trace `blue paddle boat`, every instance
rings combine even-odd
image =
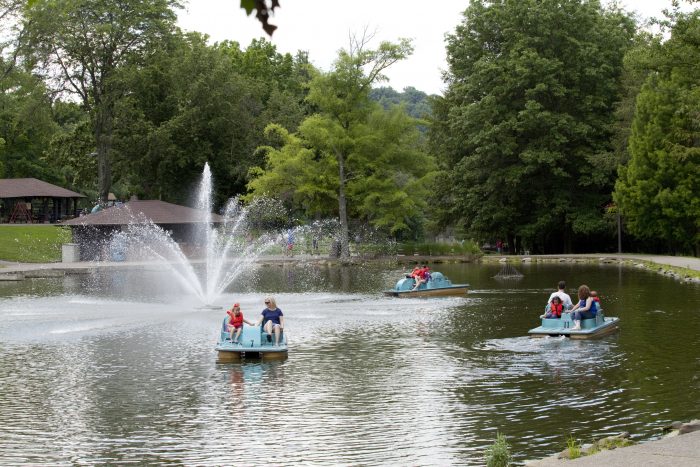
[[[540,326],[529,330],[530,337],[565,336],[575,339],[586,339],[597,338],[615,332],[619,329],[619,318],[615,317],[605,317],[602,309],[599,309],[594,318],[581,320],[581,328],[578,330],[571,330],[574,326],[573,318],[570,312],[563,312],[561,318],[556,319],[546,318],[542,318]]]
[[[454,284],[445,276],[439,272],[431,272],[429,279],[414,290],[415,282],[413,278],[407,277],[399,280],[393,289],[383,291],[386,296],[400,297],[413,297],[444,296],[465,295],[468,291],[469,284]]]
[[[283,331],[280,336],[280,343],[276,347],[274,343],[274,335],[269,336],[263,331],[262,326],[252,326],[244,325],[237,343],[233,343],[230,339],[229,333],[227,330],[228,316],[223,321],[218,342],[216,346],[218,353],[218,361],[223,363],[228,362],[236,362],[240,361],[244,358],[253,358],[267,360],[277,360],[286,358],[288,349],[287,344],[286,333]]]

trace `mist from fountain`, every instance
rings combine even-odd
[[[190,255],[203,250],[204,272],[199,274],[195,265],[202,262],[202,258],[190,258],[168,232],[140,214],[132,216],[132,222],[121,232],[114,235],[110,241],[110,251],[118,251],[131,261],[143,261],[160,265],[190,293],[196,296],[204,306],[212,306],[216,300],[236,278],[253,270],[257,259],[274,245],[283,242],[283,235],[278,232],[267,232],[254,234],[249,221],[251,212],[281,210],[281,205],[262,198],[244,208],[237,198],[231,199],[225,208],[222,222],[214,222],[212,211],[213,184],[211,171],[207,162],[204,168],[201,182],[196,197],[196,209],[202,213],[202,221],[195,224],[194,235],[195,252],[189,251]],[[282,212],[278,212],[278,217],[287,216]]]

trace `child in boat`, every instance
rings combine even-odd
[[[563,302],[559,296],[554,296],[548,306],[548,310],[545,314],[541,316],[541,318],[552,319],[557,319],[561,318],[561,316],[563,309]]]
[[[421,284],[427,282],[430,275],[428,265],[424,265],[416,271],[414,275],[412,272],[415,282],[415,284],[412,290],[417,290]]]
[[[229,321],[227,327],[229,331],[229,339],[233,341],[234,344],[237,344],[241,333],[244,322],[249,325],[253,326],[253,323],[245,319],[242,312],[241,312],[239,303],[234,303],[232,309],[228,310],[227,314],[229,317]]]
[[[597,291],[591,290],[590,295],[590,296],[596,304],[596,308],[599,309],[601,308],[600,303],[600,299],[598,296]]]

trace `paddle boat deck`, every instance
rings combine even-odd
[[[250,358],[268,360],[277,360],[286,358],[288,350],[286,336],[284,332],[281,333],[279,346],[275,346],[274,341],[274,334],[269,336],[262,330],[262,326],[250,326],[244,325],[237,343],[233,343],[230,339],[227,329],[228,316],[223,321],[218,342],[215,349],[218,351],[218,361],[222,363],[240,361],[244,358]]]
[[[415,283],[414,279],[408,277],[399,280],[394,288],[383,292],[385,296],[402,297],[421,297],[444,296],[455,296],[464,295],[468,293],[469,284],[452,284],[451,281],[440,272],[433,272],[430,279],[426,282],[422,283],[416,290],[413,290]]]
[[[572,330],[574,324],[571,312],[563,312],[561,319],[554,319],[542,318],[541,326],[529,330],[530,337],[565,336],[575,339],[588,339],[601,337],[610,334],[619,330],[619,318],[615,317],[604,317],[603,310],[599,310],[594,318],[581,320],[581,330]]]

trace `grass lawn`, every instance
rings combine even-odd
[[[32,263],[49,262],[56,262],[61,260],[61,244],[70,242],[72,238],[70,229],[66,227],[60,227],[49,225],[0,225],[0,260]]]

